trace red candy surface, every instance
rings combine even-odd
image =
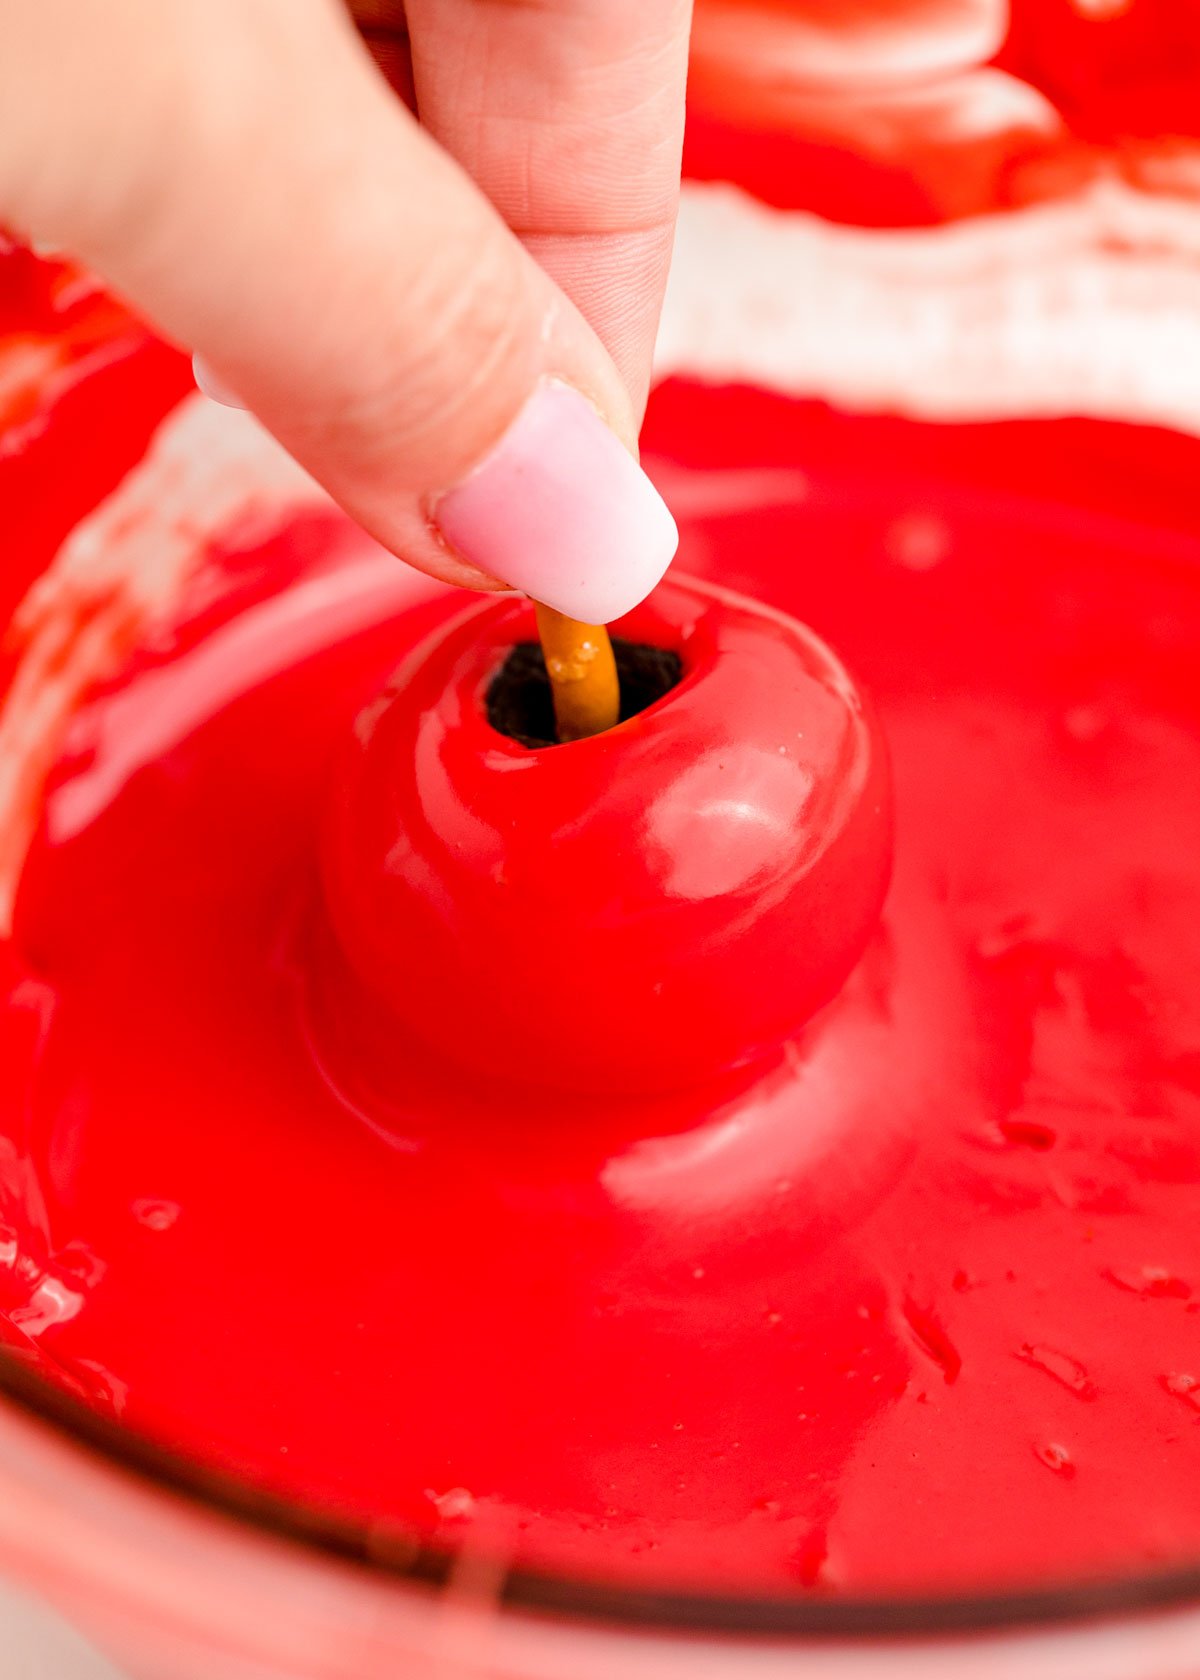
[[[673,691],[611,732],[569,746],[531,749],[498,733],[487,720],[486,693],[511,646],[536,634],[527,603],[474,606],[415,649],[356,725],[345,764],[331,791],[325,868],[326,902],[349,963],[388,1013],[447,1056],[489,1076],[582,1091],[653,1089],[702,1081],[772,1050],[832,997],[860,955],[877,916],[890,864],[890,790],[882,742],[849,678],[833,654],[797,622],[723,591],[677,578],[614,630],[629,640],[679,654],[683,676]]]

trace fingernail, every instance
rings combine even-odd
[[[675,522],[651,481],[587,400],[568,385],[555,381],[541,384],[496,445],[466,480],[442,496],[432,513],[444,537],[464,559],[561,612],[588,623],[608,623],[635,607],[659,583],[679,544]]]
[[[195,382],[203,394],[221,405],[237,409],[245,409],[247,405],[233,392],[222,381],[199,355],[194,355],[192,363]]]

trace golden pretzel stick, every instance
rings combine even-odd
[[[538,629],[553,698],[559,742],[570,742],[605,731],[618,722],[620,702],[618,676],[610,639],[605,627],[583,624],[539,603],[536,607]]]

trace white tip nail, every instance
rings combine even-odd
[[[194,354],[192,362],[194,379],[201,392],[212,400],[224,406],[243,410],[248,406],[221,381],[203,358]]]

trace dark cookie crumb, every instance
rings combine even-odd
[[[486,703],[488,721],[495,730],[534,750],[556,745],[553,701],[542,649],[538,642],[525,642],[515,645],[488,688]],[[614,638],[613,647],[618,673],[621,700],[620,722],[632,718],[671,690],[681,680],[682,663],[676,652]]]

